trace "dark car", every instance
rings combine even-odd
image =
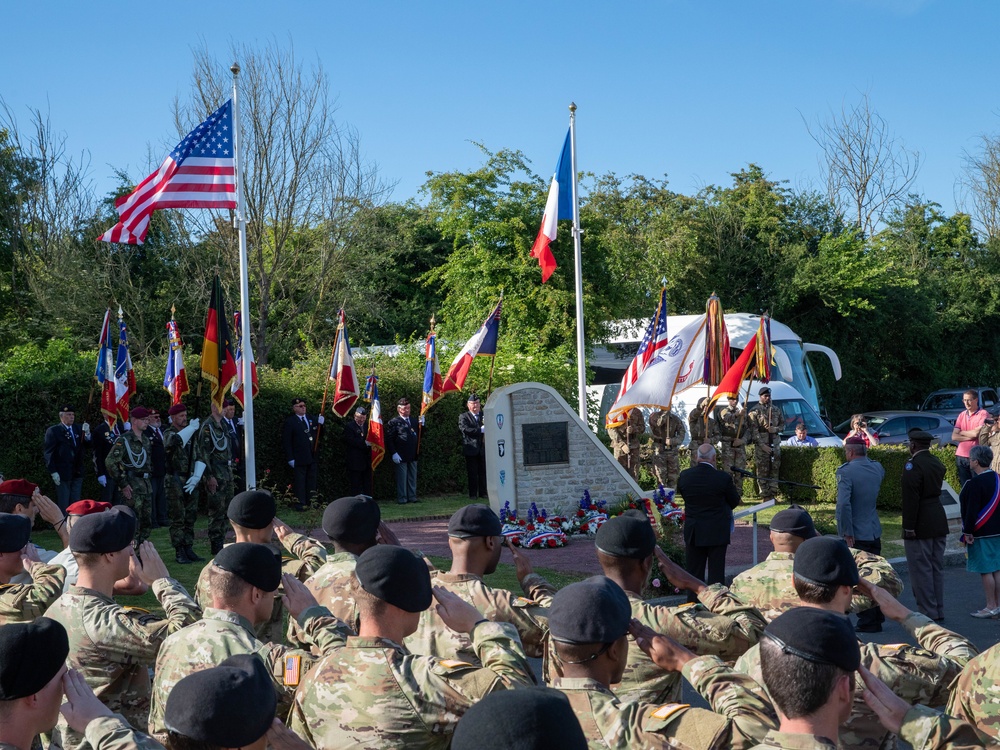
[[[880,444],[896,444],[908,442],[907,432],[912,429],[919,429],[927,431],[935,437],[940,445],[950,444],[953,425],[947,418],[933,413],[918,411],[875,411],[863,413],[870,431],[877,436]],[[851,423],[849,419],[834,428],[834,433],[843,439],[851,429]]]
[[[965,392],[969,390],[977,392],[979,396],[979,406],[994,416],[1000,415],[1000,401],[996,389],[988,387],[972,387],[956,389],[943,389],[932,392],[918,409],[922,412],[927,412],[936,414],[946,417],[953,425],[960,412],[966,410],[962,400]]]

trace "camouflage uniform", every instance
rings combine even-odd
[[[758,482],[759,495],[764,498],[777,497],[779,486],[774,480],[778,479],[780,467],[780,431],[786,426],[782,409],[772,401],[767,407],[759,403],[749,411],[747,418],[750,423],[750,434],[755,446],[755,465],[756,473],[760,478]],[[772,452],[769,457],[763,449],[764,445],[770,447]]]
[[[33,582],[26,584],[0,584],[0,626],[7,624],[29,622],[44,614],[50,605],[61,595],[66,572],[63,566],[32,562],[30,573]]]
[[[653,441],[653,447],[652,466],[657,482],[665,487],[674,488],[680,471],[679,456],[679,450],[683,442],[685,430],[682,420],[672,412],[659,410],[650,414],[649,423],[649,428]]]
[[[196,621],[201,615],[201,610],[178,582],[170,578],[160,578],[150,587],[167,615],[165,620],[142,610],[122,607],[112,599],[90,589],[74,586],[50,607],[45,615],[63,624],[68,634],[70,647],[68,666],[77,669],[94,692],[109,709],[123,714],[130,724],[141,731],[146,730],[150,696],[149,668],[153,666],[161,645],[167,636]],[[53,745],[68,750],[82,746],[83,737],[68,727],[61,717],[53,736]]]
[[[720,431],[720,465],[724,471],[730,471],[733,482],[742,497],[743,492],[744,476],[738,473],[731,471],[729,467],[734,466],[745,470],[747,465],[746,456],[746,442],[750,431],[746,411],[741,408],[731,408],[727,405],[718,411],[717,423]]]
[[[1000,424],[994,424],[992,425],[984,423],[979,432],[978,439],[978,444],[989,446],[993,453],[994,457],[990,467],[995,472],[1000,471]]]
[[[948,714],[973,723],[994,738],[1000,738],[1000,700],[998,700],[998,685],[1000,685],[1000,645],[995,645],[980,655],[970,660],[961,673],[954,687],[946,710]]]
[[[328,556],[326,563],[313,573],[305,582],[306,587],[311,591],[318,603],[328,608],[334,616],[351,626],[357,632],[359,624],[359,615],[356,603],[349,591],[349,584],[355,577],[354,573],[356,566],[357,557],[349,552],[340,552]],[[290,629],[295,625],[290,622]]]
[[[290,533],[285,537],[283,545],[273,541],[267,545],[277,556],[282,556],[282,572],[290,574],[303,582],[326,562],[326,549],[317,541],[308,536],[296,533]],[[264,642],[283,643],[285,609],[282,598],[283,589],[280,585],[275,594],[271,617],[254,630],[258,639]],[[212,607],[212,599],[208,581],[208,571],[212,563],[211,559],[200,573],[196,586],[195,599],[204,608]],[[293,557],[283,555],[286,549]]]
[[[786,610],[802,605],[793,583],[793,553],[783,552],[771,552],[765,560],[752,568],[737,575],[731,585],[732,591],[745,601],[757,607],[769,623]],[[897,598],[902,591],[903,583],[887,559],[874,554],[851,548],[861,578],[887,591]],[[857,613],[873,607],[872,600],[858,592],[852,598],[850,612]]]
[[[640,458],[640,439],[645,430],[645,421],[640,409],[635,407],[628,411],[626,418],[619,424],[607,430],[612,441],[612,448],[616,459],[628,472],[634,478],[638,478]]]
[[[111,448],[106,460],[106,466],[108,473],[118,488],[119,494],[126,485],[131,488],[132,496],[129,500],[122,495],[123,503],[134,510],[137,520],[135,542],[140,543],[148,539],[151,529],[151,495],[152,449],[150,440],[145,432],[138,438],[133,430],[128,430],[117,438]]]
[[[474,627],[473,643],[481,668],[459,661],[414,655],[389,640],[375,637],[350,637],[346,646],[323,658],[297,689],[291,715],[291,729],[315,748],[358,747],[401,748],[412,750],[447,748],[456,723],[471,705],[493,691],[532,685],[536,682],[513,625],[486,621]]]
[[[688,426],[691,437],[689,445],[689,460],[691,468],[697,464],[696,453],[698,447],[706,442],[714,445],[718,443],[720,437],[717,423],[710,414],[706,425],[703,408],[697,406],[688,414]]]
[[[192,446],[185,446],[179,430],[171,425],[164,433],[163,440],[166,458],[166,469],[165,484],[170,522],[169,532],[172,547],[179,550],[194,545],[194,527],[197,515],[197,495],[193,493],[189,494],[184,491],[184,485],[191,473],[192,465]]]
[[[208,534],[213,553],[222,548],[227,528],[226,510],[234,494],[231,447],[227,433],[221,422],[217,423],[213,418],[208,418],[200,427],[195,437],[194,460],[203,462],[206,466],[201,483],[206,488],[209,523]],[[208,481],[213,478],[218,482],[215,493],[208,491]]]
[[[88,723],[84,736],[86,743],[94,750],[163,750],[163,746],[154,740],[149,735],[139,732],[132,728],[124,717],[118,714],[95,718]],[[0,744],[0,748],[14,750],[12,746]]]
[[[519,597],[504,589],[493,588],[483,582],[482,577],[470,574],[447,573],[436,571],[431,573],[432,585],[441,585],[475,607],[486,618],[493,621],[510,623],[516,628],[525,652],[529,657],[542,657],[544,650],[544,642],[547,632],[547,609],[555,593],[555,588],[539,575],[534,573],[527,575],[521,585],[526,597]],[[454,632],[444,624],[433,606],[422,612],[417,631],[405,639],[403,644],[410,653],[464,661],[480,667],[471,636]]]
[[[949,697],[949,687],[977,650],[967,639],[938,625],[924,615],[913,612],[900,623],[919,643],[920,647],[904,644],[859,643],[861,651],[861,663],[883,681],[900,697],[908,702],[942,708]],[[851,715],[841,730],[840,739],[843,746],[853,748],[883,748],[892,737],[864,701],[861,691],[856,691]],[[762,682],[758,645],[746,652],[737,662],[735,668]]]
[[[230,656],[241,654],[257,654],[269,670],[278,695],[278,716],[285,716],[301,679],[317,661],[308,651],[262,642],[255,637],[252,622],[229,610],[206,608],[203,619],[165,639],[156,661],[152,700],[149,715],[149,731],[161,742],[165,740],[164,711],[169,693],[183,677],[215,666]],[[322,653],[329,653],[343,646],[349,633],[343,623],[331,617],[329,611],[321,607],[310,607],[299,616],[303,636]]]
[[[742,601],[720,583],[708,587],[699,595],[700,603],[691,603],[673,607],[651,605],[633,593],[627,592],[631,605],[632,617],[656,631],[672,638],[699,655],[715,655],[732,662],[757,642],[766,622],[758,611]],[[613,686],[615,696],[622,702],[664,703],[680,701],[682,685],[680,674],[660,669],[630,638],[627,664],[620,684]],[[561,666],[549,641],[543,671],[548,682],[563,676]]]
[[[588,740],[589,747],[594,749],[669,748],[725,749],[750,747],[763,738],[768,730],[777,726],[776,717],[760,686],[745,677],[734,672],[715,656],[701,656],[690,661],[683,667],[683,675],[700,694],[707,699],[714,710],[694,708],[682,703],[654,704],[622,701],[609,689],[590,678],[559,678],[551,685],[566,694]]]

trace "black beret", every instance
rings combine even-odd
[[[464,538],[498,536],[502,535],[502,525],[498,516],[490,507],[480,504],[470,504],[461,508],[452,515],[448,524],[448,537]]]
[[[262,529],[267,527],[274,519],[276,512],[276,503],[273,496],[270,492],[262,490],[246,490],[235,495],[229,503],[227,514],[229,520],[240,526],[251,529]]]
[[[254,654],[239,654],[225,659],[219,666],[192,673],[178,681],[167,698],[163,720],[166,729],[188,738],[221,748],[235,748],[249,746],[264,736],[273,721],[277,704],[276,693],[270,676],[262,660]]]
[[[911,442],[918,443],[925,443],[930,444],[935,439],[933,435],[923,430],[914,428],[908,431],[908,437]]]
[[[758,394],[759,396],[766,395],[770,395],[772,390],[768,387],[763,387],[759,389]]]
[[[811,662],[834,665],[848,672],[857,670],[861,663],[859,643],[848,617],[834,612],[811,607],[796,607],[785,612],[771,622],[764,631],[764,636],[778,644],[784,653],[791,654]]]
[[[70,531],[69,539],[71,551],[85,553],[108,553],[123,550],[132,543],[136,529],[136,519],[131,509],[122,506],[118,506],[104,512],[87,515],[77,519]]]
[[[583,581],[571,584],[557,592],[550,607],[548,621],[551,637],[558,642],[585,644],[614,642],[626,634],[632,615],[629,599],[620,586],[604,576],[594,576]]]
[[[323,513],[322,528],[332,541],[362,544],[374,541],[381,519],[379,504],[369,497],[362,494],[338,499],[329,504]]]
[[[5,553],[15,552],[23,549],[30,539],[31,521],[27,518],[18,514],[0,513],[0,552]]]
[[[432,600],[432,591],[429,571],[425,562],[408,550],[393,545],[376,545],[363,552],[356,562],[356,575],[363,590],[379,599],[408,612],[422,612],[430,607]]]
[[[566,695],[558,690],[545,687],[532,687],[491,693],[471,707],[461,718],[455,729],[451,745],[452,750],[481,750],[486,747],[500,750],[548,750],[555,747],[564,750],[585,750],[588,746],[586,738]]]
[[[467,402],[480,402],[480,398],[477,393],[473,392],[467,397]]]
[[[857,565],[849,548],[843,539],[832,537],[815,537],[804,542],[796,549],[793,562],[793,575],[810,583],[822,585],[857,585],[859,581]]]
[[[653,554],[656,544],[656,535],[648,519],[631,513],[627,513],[607,520],[598,530],[595,539],[595,546],[599,551],[612,556],[642,560]]]
[[[770,531],[793,534],[804,539],[809,539],[818,536],[811,515],[803,508],[797,505],[792,505],[775,514],[770,523]]]
[[[61,623],[43,616],[29,623],[19,623],[0,626],[0,701],[9,701],[35,694],[47,685],[64,665],[69,652],[69,645],[66,630]]]
[[[215,557],[213,563],[218,568],[233,573],[248,583],[265,592],[274,592],[281,582],[281,561],[267,545],[245,542],[226,545]]]

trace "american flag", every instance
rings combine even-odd
[[[657,310],[650,322],[634,358],[623,378],[616,403],[617,404],[632,386],[649,364],[668,343],[667,320],[666,289],[662,288]]]
[[[236,208],[236,162],[233,141],[232,104],[230,99],[186,136],[170,153],[155,172],[142,181],[131,193],[115,200],[120,222],[100,236],[101,241],[132,244],[143,244],[152,212],[164,208]]]

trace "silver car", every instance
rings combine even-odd
[[[917,411],[872,411],[863,414],[869,428],[877,437],[880,444],[899,444],[908,442],[907,432],[912,429],[920,429],[932,434],[940,446],[951,443],[953,424],[945,417],[932,413]],[[851,429],[851,420],[849,419],[834,428],[833,432],[843,439]]]

